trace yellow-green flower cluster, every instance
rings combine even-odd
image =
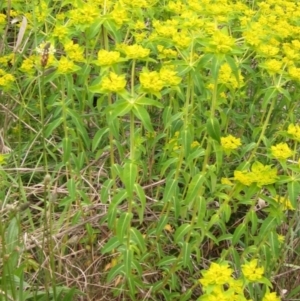
[[[144,59],[148,57],[150,53],[150,49],[145,48],[140,45],[136,44],[131,45],[127,45],[123,44],[121,47],[121,48],[125,53],[127,58],[130,59]]]
[[[209,45],[206,50],[208,52],[219,54],[223,54],[232,51],[233,48],[235,44],[235,39],[227,34],[223,33],[222,31],[216,30],[213,34],[209,43]]]
[[[270,292],[266,293],[262,300],[263,301],[280,301],[281,299],[277,296],[275,292]]]
[[[23,60],[22,64],[20,68],[21,71],[29,75],[33,75],[35,71],[35,66],[36,56],[31,56]]]
[[[259,282],[263,279],[264,267],[257,267],[258,259],[254,259],[247,263],[242,265],[242,269],[243,277],[236,279],[233,276],[233,269],[228,266],[230,265],[226,262],[220,263],[211,263],[210,267],[206,270],[201,271],[202,276],[199,280],[199,282],[202,287],[203,292],[202,296],[197,300],[202,301],[230,301],[234,300],[245,301],[252,301],[252,299],[247,299],[244,295],[244,291],[248,282]],[[275,293],[271,293],[268,291],[265,295],[263,300],[273,301],[273,299],[267,299],[273,296],[277,298]],[[278,301],[280,299],[274,299],[274,301]]]
[[[226,262],[221,264],[216,263],[212,262],[208,270],[202,272],[203,277],[198,281],[205,287],[209,286],[210,285],[224,285],[229,283],[230,282],[233,271]]]
[[[6,163],[6,159],[5,155],[4,155],[0,153],[0,166]]]
[[[11,74],[7,73],[1,76],[0,77],[0,87],[2,87],[9,88],[15,80],[15,77]]]
[[[240,138],[235,138],[234,136],[230,135],[229,135],[225,137],[221,137],[221,145],[222,147],[225,152],[229,152],[236,149],[240,146],[241,146],[241,142]]]
[[[73,41],[69,41],[64,44],[64,48],[66,52],[67,56],[71,61],[78,62],[83,62],[85,61],[84,54],[84,49],[80,46],[78,44],[74,44],[74,42]]]
[[[118,27],[120,27],[127,21],[129,17],[128,18],[128,13],[126,9],[120,4],[119,3],[115,5],[114,8],[110,14],[111,17]]]
[[[234,171],[234,180],[235,180],[241,183],[246,186],[250,186],[251,184],[256,183],[258,187],[262,187],[263,186],[272,184],[276,182],[277,178],[277,169],[273,168],[269,165],[263,165],[263,164],[259,162],[255,162],[251,167],[251,171],[237,171],[239,170]]]
[[[116,73],[112,72],[110,72],[107,76],[102,79],[100,88],[103,93],[107,92],[111,92],[115,93],[120,92],[124,90],[126,85],[125,75],[117,75]]]
[[[160,92],[163,88],[163,87],[172,86],[176,86],[180,83],[181,79],[177,74],[173,67],[171,66],[166,66],[161,69],[160,72],[154,71],[149,71],[145,69],[141,72],[139,77],[142,88],[147,92],[155,94],[156,93]]]
[[[160,59],[162,59],[169,58],[167,59],[176,58],[178,54],[177,51],[173,50],[174,49],[165,48],[164,46],[160,45],[158,45],[157,47],[158,53],[159,51],[158,58]]]
[[[286,197],[278,196],[278,195],[274,198],[273,198],[282,208],[284,210],[295,210],[295,209],[292,205],[290,200]]]
[[[75,64],[73,64],[75,63],[64,56],[62,56],[59,61],[58,64],[57,68],[57,72],[60,74],[66,74],[74,72],[79,69],[78,68]]]
[[[290,124],[288,127],[287,133],[290,135],[291,135],[292,139],[297,140],[295,141],[300,141],[300,126],[298,125]]]
[[[160,92],[164,86],[164,82],[163,81],[160,77],[160,74],[156,71],[145,71],[141,73],[139,77],[140,82],[144,90],[150,93],[154,93],[153,94]]]
[[[116,51],[109,51],[102,49],[98,52],[98,59],[95,63],[96,65],[101,66],[110,66],[115,64],[119,61],[120,57],[120,52]]]
[[[236,77],[232,72],[232,70],[228,63],[221,65],[219,72],[219,79],[218,77],[219,83],[220,83],[232,88],[236,89],[237,88],[243,83],[243,77],[239,71],[239,82]]]
[[[293,151],[291,150],[287,144],[288,143],[280,143],[274,146],[271,146],[271,150],[272,156],[279,160],[285,160],[293,155]]]
[[[54,29],[52,34],[53,36],[58,38],[61,41],[65,40],[65,38],[66,40],[69,34],[69,28],[67,26],[63,25],[56,25]]]
[[[75,25],[79,25],[84,28],[88,27],[89,26],[94,23],[101,14],[98,5],[95,3],[85,3],[82,7],[73,9],[69,12],[69,16],[71,21],[71,24]]]
[[[256,282],[262,280],[264,271],[264,268],[262,267],[258,267],[258,260],[256,259],[254,259],[249,262],[243,265],[242,266],[242,272],[245,278],[250,282]]]

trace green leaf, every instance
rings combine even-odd
[[[65,165],[68,161],[69,161],[72,147],[72,144],[70,138],[66,137],[65,138],[64,137],[62,141],[63,149],[63,161]]]
[[[123,212],[120,217],[117,223],[116,234],[121,244],[127,236],[130,226],[130,225],[133,215],[132,213],[124,212]]]
[[[189,158],[188,157],[191,151],[191,145],[193,140],[192,131],[191,129],[187,128],[185,128],[185,129],[181,131],[180,136],[182,140],[182,143],[184,151],[185,158]]]
[[[218,122],[217,118],[213,117],[212,117],[208,119],[206,124],[207,130],[208,135],[213,139],[220,143],[221,134],[219,122]]]
[[[132,162],[126,162],[124,165],[122,176],[122,181],[124,184],[129,198],[131,199],[133,198],[133,194],[134,186],[136,181],[138,169],[137,168],[137,164],[136,164]]]
[[[134,104],[133,108],[133,112],[136,117],[141,121],[143,125],[149,132],[153,132],[154,131],[152,126],[151,121],[149,114],[145,108],[143,106]]]
[[[98,147],[103,136],[104,135],[109,132],[109,129],[107,128],[102,128],[104,129],[99,129],[95,135],[93,139],[92,146],[92,151],[94,152]]]
[[[221,209],[223,214],[224,214],[224,221],[227,223],[229,220],[231,216],[231,206],[227,203],[225,203],[221,205]]]
[[[84,124],[83,122],[83,118],[76,112],[73,110],[67,109],[67,113],[71,116],[73,124],[75,125],[76,129],[80,134],[80,135],[83,139],[84,142],[87,147],[89,147],[90,143],[90,139]]]
[[[262,109],[265,110],[270,103],[271,100],[275,97],[277,97],[278,93],[276,87],[272,87],[274,86],[267,88],[264,93],[264,97],[262,101]]]
[[[133,106],[132,105],[132,104],[124,100],[121,100],[117,102],[108,109],[108,113],[107,114],[109,119],[113,120],[118,117],[123,116],[129,112],[130,112]]]
[[[232,242],[233,245],[236,245],[239,241],[243,234],[244,236],[245,232],[246,226],[244,223],[241,223],[235,230],[233,235]]]
[[[111,188],[113,186],[114,182],[112,179],[107,179],[102,185],[100,195],[101,202],[102,204],[106,204],[109,200]]]
[[[278,225],[277,220],[276,222],[276,217],[272,216],[268,216],[263,222],[260,228],[260,229],[259,233],[258,238],[259,236],[262,241],[264,238],[264,237],[269,235],[270,231],[273,231]]]
[[[156,236],[159,237],[159,236],[165,227],[167,223],[169,218],[168,215],[162,215],[159,219],[159,221],[156,227]]]
[[[101,249],[101,253],[104,254],[108,253],[115,249],[117,249],[120,245],[120,243],[118,237],[114,236],[112,237],[108,240],[108,241]]]
[[[69,196],[74,202],[76,199],[76,186],[74,178],[70,178],[67,182],[67,185]]]
[[[202,196],[197,196],[198,215],[197,218],[197,227],[199,227],[203,226],[204,218],[206,214],[207,210],[207,203],[206,199]]]
[[[191,244],[187,242],[184,242],[181,249],[182,251],[182,258],[183,266],[184,268],[188,267],[191,263]]]
[[[293,181],[292,181],[287,184],[288,186],[288,193],[289,199],[293,207],[293,208],[297,208],[298,204],[297,201],[300,194],[300,185],[299,181],[295,181],[297,180]]]
[[[254,235],[255,235],[256,231],[257,231],[258,219],[257,215],[255,211],[256,210],[251,210],[249,213],[249,219],[251,223],[251,234]]]
[[[130,249],[126,249],[122,252],[123,254],[124,269],[124,273],[126,278],[130,275],[131,275],[132,266],[133,254],[133,250],[129,248]]]
[[[186,197],[183,204],[188,205],[192,203],[194,199],[198,197],[200,188],[201,188],[205,178],[202,174],[199,173],[194,176],[188,186],[188,189]]]
[[[163,196],[163,201],[164,203],[172,201],[171,200],[171,199],[178,189],[178,180],[170,177],[167,180],[166,185]]]
[[[187,224],[183,224],[178,228],[177,229],[174,235],[174,242],[177,243],[183,240],[184,239],[184,235],[185,235],[189,232],[190,232],[192,228],[191,225],[186,223]]]
[[[107,278],[107,282],[109,282],[113,281],[116,277],[117,276],[124,273],[124,263],[120,263],[118,264],[112,268],[108,274]]]
[[[55,120],[47,125],[45,131],[45,137],[47,138],[51,135],[52,135],[54,130],[61,124],[62,124],[63,120],[63,118],[59,118]]]
[[[146,248],[145,241],[140,231],[133,227],[131,227],[130,232],[130,237],[132,241],[136,243],[136,244],[140,249],[144,254],[146,252]]]
[[[166,256],[157,263],[157,266],[168,266],[175,262],[176,262],[177,258],[174,256]]]
[[[278,239],[278,235],[275,231],[271,231],[269,234],[269,241],[271,250],[274,258],[273,259],[273,260],[280,255],[278,255],[279,253],[279,248],[280,248]]]
[[[140,98],[138,98],[135,102],[135,104],[142,105],[140,106],[149,105],[154,106],[160,108],[164,108],[164,105],[162,103],[152,99],[144,97]]]
[[[139,201],[141,205],[140,210],[137,209],[138,211],[140,223],[144,222],[143,221],[144,215],[146,204],[146,200],[145,193],[142,187],[137,183],[135,183],[134,186],[134,191],[136,194]]]

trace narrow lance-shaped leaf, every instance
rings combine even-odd
[[[207,132],[210,137],[220,143],[220,139],[221,135],[220,126],[218,120],[214,117],[212,117],[208,119],[206,124],[207,128]]]
[[[133,197],[133,193],[134,187],[136,181],[138,169],[136,164],[132,162],[128,162],[124,164],[122,180],[125,186],[129,198],[131,198]]]
[[[116,232],[118,238],[121,244],[127,236],[132,218],[132,213],[124,212],[126,213],[122,213],[120,218],[117,223],[117,227]]]
[[[188,191],[185,199],[184,202],[185,205],[191,204],[192,201],[198,196],[200,188],[201,188],[205,178],[202,174],[198,173],[200,174],[195,175],[192,179],[188,186]]]
[[[141,105],[137,105],[135,104],[133,108],[133,112],[136,117],[141,121],[143,125],[149,132],[153,132],[153,128],[151,122],[151,120],[149,114],[146,109],[142,106]]]

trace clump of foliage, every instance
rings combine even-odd
[[[300,295],[297,277],[299,246],[297,241],[300,185],[299,141],[300,137],[298,92],[300,76],[300,2],[285,0],[248,1],[212,0],[161,1],[151,0],[73,0],[13,1],[7,0],[0,3],[0,96],[0,188],[1,211],[3,218],[0,224],[1,256],[0,300],[158,300],[261,300],[265,301],[290,300]]]

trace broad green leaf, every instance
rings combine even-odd
[[[136,198],[137,198],[141,205],[140,209],[142,210],[138,211],[140,223],[144,222],[143,221],[145,210],[146,204],[146,200],[145,193],[142,187],[137,183],[135,183],[134,186],[134,191],[136,194]]]
[[[76,199],[76,184],[74,178],[70,178],[67,182],[67,185],[69,196],[74,202]]]
[[[47,125],[45,131],[45,136],[46,138],[53,134],[53,132],[58,126],[62,124],[63,120],[63,118],[59,118],[55,120]]]
[[[123,212],[120,217],[117,223],[116,234],[121,244],[127,236],[130,229],[130,224],[132,219],[133,213]]]
[[[270,103],[273,98],[276,97],[277,97],[278,93],[277,88],[273,86],[268,88],[267,88],[264,93],[264,97],[262,101],[262,109],[265,110]]]
[[[168,222],[169,218],[167,215],[164,215],[160,217],[159,220],[159,221],[156,227],[156,236],[159,237],[159,236],[165,227]]]
[[[109,282],[113,281],[116,277],[116,276],[120,275],[124,273],[124,263],[119,263],[110,270],[107,277],[107,282]]]
[[[62,141],[63,147],[63,161],[65,165],[68,161],[69,161],[72,147],[72,143],[69,137],[65,137],[65,139],[64,137]]]
[[[193,141],[192,130],[188,128],[181,130],[180,136],[182,140],[182,142],[185,158],[189,158],[188,157],[191,151],[191,145]]]
[[[297,208],[298,204],[297,201],[300,194],[300,182],[295,180],[288,183],[288,198],[290,201],[293,207],[293,208]]]
[[[125,249],[122,253],[123,253],[124,271],[126,279],[131,273],[132,269],[133,252],[133,251],[130,247],[129,249]]]
[[[135,104],[142,105],[142,106],[145,105],[149,105],[154,106],[160,108],[164,108],[164,105],[160,102],[149,98],[143,97],[142,98],[138,98],[135,102]]]
[[[178,162],[178,158],[176,157],[177,158],[173,158],[166,160],[168,161],[165,161],[161,167],[161,171],[160,175],[163,176],[166,172],[167,169],[171,167],[171,166],[176,164]]]
[[[232,240],[232,244],[235,245],[239,242],[240,238],[245,234],[246,229],[246,225],[243,223],[242,223],[235,229]]]
[[[157,264],[157,266],[169,266],[173,263],[177,261],[177,257],[173,256],[166,256],[160,260]]]
[[[90,145],[90,139],[84,124],[83,122],[83,118],[76,112],[74,110],[68,109],[67,110],[67,114],[71,116],[73,124],[75,125],[76,129],[80,134],[86,146],[89,147]]]
[[[251,223],[251,234],[254,235],[255,235],[255,234],[257,230],[258,222],[258,218],[256,213],[255,210],[251,210],[249,213],[249,219]]]
[[[107,215],[107,224],[110,230],[111,228],[111,231],[114,227],[116,222],[117,212],[118,214],[117,205],[113,204],[110,204]]]
[[[112,200],[111,204],[116,205],[120,204],[125,198],[127,198],[128,195],[126,190],[124,189],[123,189],[117,193],[112,199]]]
[[[167,180],[165,190],[164,189],[163,202],[165,203],[171,201],[171,199],[175,193],[178,189],[178,180],[171,177],[170,176]]]
[[[220,143],[221,134],[219,122],[218,122],[217,118],[213,117],[210,117],[207,121],[206,126],[208,135],[213,139]]]
[[[132,104],[124,100],[121,100],[117,102],[108,109],[108,113],[107,114],[109,119],[113,120],[118,117],[124,116],[126,114],[131,111],[132,107],[133,107]]]
[[[136,105],[136,103],[133,107],[133,112],[136,117],[141,121],[143,125],[149,132],[153,132],[154,131],[152,126],[150,116],[146,109],[142,106],[140,105]]]
[[[114,137],[114,138],[118,140],[120,135],[119,136],[119,131],[120,123],[118,118],[111,118],[111,113],[109,110],[106,115],[107,124],[110,132]]]
[[[225,59],[230,67],[231,67],[232,72],[234,75],[238,83],[240,82],[239,74],[235,59],[233,59],[233,58],[229,56],[225,56]]]
[[[111,187],[113,186],[114,182],[112,179],[107,179],[102,185],[100,195],[101,203],[103,204],[107,204],[108,200],[109,202]]]
[[[278,235],[275,231],[271,231],[269,234],[269,241],[271,250],[273,254],[274,259],[279,256],[279,251],[280,245],[278,239]]]
[[[267,236],[268,238],[269,233],[275,229],[278,225],[277,220],[276,222],[276,217],[272,216],[268,216],[263,222],[260,228],[260,229],[258,237],[262,240]]]
[[[136,181],[138,169],[137,168],[137,164],[136,164],[132,162],[126,162],[124,165],[122,179],[122,181],[124,184],[129,198],[131,199],[133,198],[133,194],[134,186]]]
[[[203,226],[204,218],[206,214],[207,210],[207,203],[206,199],[202,196],[197,196],[197,200],[196,200],[198,208],[197,225],[197,227],[199,227]]]
[[[114,236],[112,237],[108,240],[108,241],[101,249],[101,253],[104,254],[108,253],[115,249],[117,249],[120,245],[120,243],[118,237]]]
[[[185,205],[190,205],[193,201],[194,199],[198,197],[200,188],[201,188],[205,178],[202,174],[198,173],[200,174],[195,175],[192,179],[188,186],[188,190],[184,202]]]
[[[182,259],[183,267],[185,268],[189,266],[191,262],[191,244],[187,242],[183,242],[182,249],[181,247],[182,253]]]
[[[177,228],[175,233],[174,236],[174,242],[177,243],[183,240],[184,240],[184,236],[191,231],[192,228],[190,224],[183,224],[178,228]]]
[[[109,132],[109,129],[107,128],[102,128],[104,129],[99,129],[95,135],[93,139],[92,146],[92,151],[94,152],[98,147],[103,136],[104,135]]]
[[[133,227],[131,227],[130,232],[130,237],[132,241],[136,243],[136,244],[140,249],[142,252],[142,253],[146,252],[146,248],[145,241],[140,231]]]
[[[137,290],[135,280],[133,275],[131,274],[125,274],[126,279],[128,287],[129,287],[130,299],[132,301],[136,301],[135,294],[136,296]],[[126,269],[126,264],[125,266],[125,271]]]
[[[109,33],[113,34],[114,39],[117,44],[120,43],[121,43],[121,36],[122,38],[121,32],[116,26],[114,22],[111,18],[105,18],[103,23],[104,27],[108,30]]]

